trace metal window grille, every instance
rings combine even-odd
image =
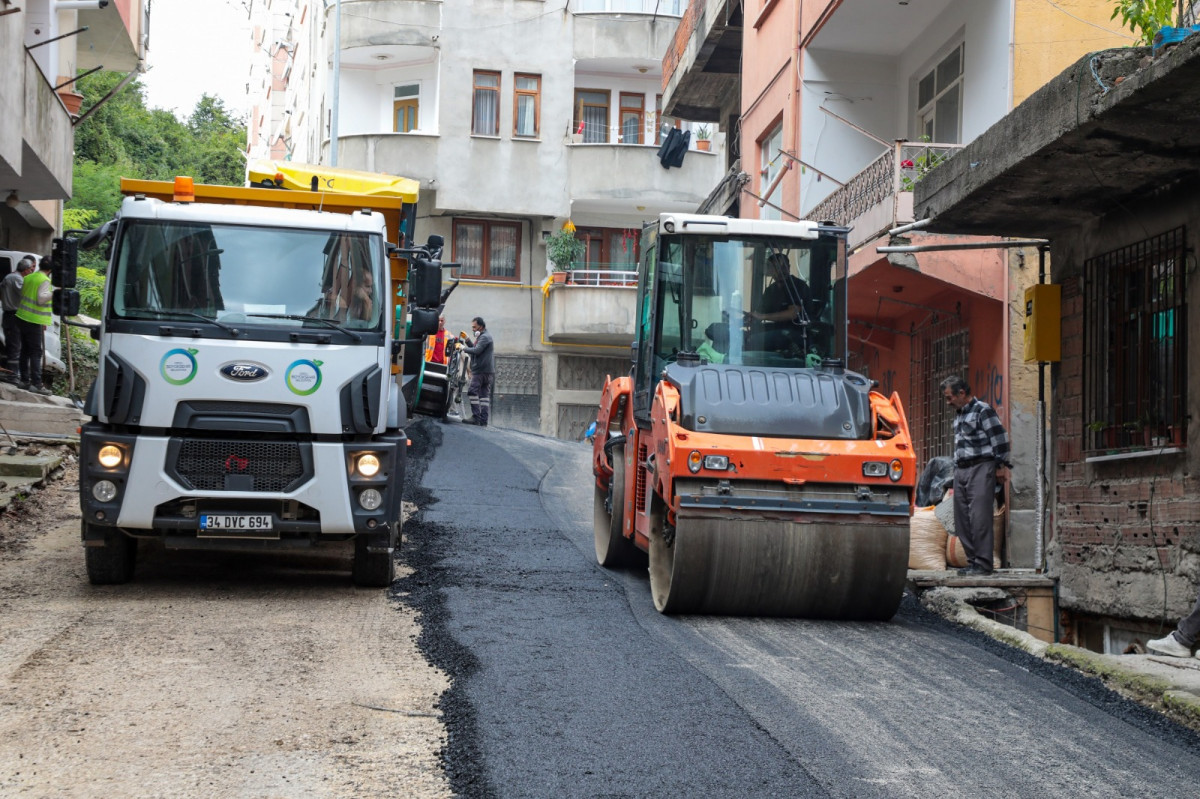
[[[1187,328],[1185,283],[1186,231],[1181,227],[1090,259],[1084,263],[1084,386],[1085,450],[1135,449],[1172,443],[1182,445],[1186,419]]]
[[[941,319],[914,333],[912,344],[909,421],[917,451],[919,467],[923,468],[933,456],[953,457],[953,436],[951,427],[954,411],[943,399],[940,384],[945,378],[954,375],[967,376],[969,367],[969,332],[959,316],[949,316]]]

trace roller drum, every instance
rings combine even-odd
[[[887,620],[895,614],[902,596],[907,574],[909,518],[822,515],[802,520],[756,516],[678,514],[672,542],[670,530],[657,530],[650,540],[650,584],[656,606],[662,613],[797,617],[854,620]]]

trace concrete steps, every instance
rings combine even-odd
[[[17,498],[28,495],[33,488],[42,484],[50,473],[61,467],[65,456],[56,445],[78,442],[78,429],[86,418],[71,400],[62,397],[38,395],[18,388],[12,384],[0,382],[0,464],[0,513]]]

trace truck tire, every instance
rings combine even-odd
[[[384,588],[389,587],[395,578],[395,564],[392,552],[370,552],[367,548],[367,536],[361,534],[355,537],[355,547],[352,570],[352,579],[355,585],[362,587]]]
[[[136,562],[137,546],[137,539],[126,535],[117,528],[108,528],[104,535],[104,545],[85,547],[85,561],[89,582],[94,585],[110,585],[126,583],[132,578]],[[82,522],[86,528],[88,522]]]

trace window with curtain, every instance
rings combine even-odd
[[[576,232],[576,238],[585,243],[585,251],[581,260],[586,264],[583,268],[592,270],[625,271],[636,272],[639,258],[640,231],[636,229],[598,228],[587,228],[579,227]]]
[[[458,219],[453,222],[453,260],[461,264],[459,276],[514,280],[518,277],[520,241],[520,227],[518,223],[486,220]]]
[[[535,138],[539,135],[540,105],[540,87],[541,79],[540,75],[524,74],[515,74],[514,79],[514,137]]]
[[[476,135],[499,136],[499,106],[500,72],[478,71],[474,72],[474,87],[472,112],[472,133]]]
[[[963,77],[963,46],[961,42],[953,51],[939,62],[937,66],[917,80],[917,121],[918,135],[927,141],[942,143],[960,143]]]
[[[417,129],[419,122],[419,86],[415,84],[394,87],[393,112],[393,132],[407,132]]]
[[[574,131],[582,133],[584,143],[607,143],[609,139],[608,132],[610,95],[608,90],[577,89],[575,93]]]
[[[627,93],[621,92],[620,97],[620,116],[621,144],[642,144],[642,134],[645,98],[643,94]]]
[[[759,191],[769,202],[778,206],[782,197],[782,185],[776,185],[769,197],[766,194],[783,168],[783,156],[779,154],[782,147],[783,137],[783,128],[781,122],[760,141],[760,160]],[[781,212],[770,205],[763,205],[759,211],[759,219],[781,220]]]

